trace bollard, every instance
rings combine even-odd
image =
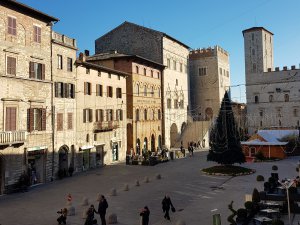
[[[157,174],[156,177],[156,179],[161,179],[161,175],[159,174]]]
[[[130,185],[126,184],[125,183],[123,191],[124,190],[125,191],[129,191],[129,186]]]
[[[111,213],[108,217],[108,224],[117,224],[118,223],[117,218],[117,216],[114,212],[112,215]]]
[[[140,186],[139,180],[136,180],[136,182],[135,186]]]
[[[149,178],[146,176],[144,179],[144,181],[145,183],[149,183]]]
[[[116,196],[117,194],[117,192],[115,188],[112,188],[109,195],[112,196]]]

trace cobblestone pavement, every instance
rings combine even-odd
[[[227,218],[230,213],[227,206],[233,200],[235,209],[242,207],[245,200],[245,194],[251,194],[254,187],[262,189],[263,184],[256,181],[257,174],[263,175],[266,179],[270,176],[272,165],[277,165],[280,179],[298,176],[295,168],[300,157],[289,158],[281,161],[264,163],[247,163],[242,166],[256,169],[256,173],[251,175],[234,177],[220,176],[208,176],[202,173],[200,169],[216,164],[206,161],[207,152],[196,152],[194,156],[175,160],[152,167],[144,166],[130,166],[122,164],[113,165],[83,173],[68,178],[32,188],[29,192],[0,196],[0,225],[52,225],[56,224],[57,211],[66,205],[66,195],[71,194],[76,212],[76,216],[68,216],[67,225],[84,225],[82,215],[87,206],[81,206],[83,197],[89,198],[89,204],[94,204],[97,209],[97,197],[98,193],[106,195],[109,206],[107,214],[116,213],[120,225],[139,225],[139,210],[147,204],[151,212],[150,217],[150,225],[175,225],[178,220],[184,220],[187,225],[212,225],[212,214],[221,213],[222,225],[228,224]],[[161,205],[161,201],[165,193],[169,194],[177,211],[171,214],[171,221],[164,221]],[[109,196],[110,191],[114,187],[117,191],[117,196]],[[129,191],[123,191],[125,183],[129,185]],[[143,181],[147,175],[150,180],[149,184]],[[159,173],[163,178],[159,180],[154,177]],[[136,179],[140,181],[140,187],[135,186]],[[295,216],[294,225],[300,220]],[[97,214],[96,218],[101,221]]]

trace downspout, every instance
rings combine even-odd
[[[165,68],[163,68],[161,72],[161,103],[162,117],[161,121],[162,135],[162,146],[165,146],[165,116],[164,101],[164,72]],[[162,35],[161,44],[161,63],[163,66],[163,37]]]

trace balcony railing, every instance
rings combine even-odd
[[[104,121],[100,122],[95,122],[94,125],[94,131],[107,131],[115,129],[119,127],[119,121]]]
[[[0,132],[0,145],[10,145],[24,143],[26,139],[26,131],[8,131],[6,132]]]

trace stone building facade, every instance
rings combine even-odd
[[[180,142],[180,138],[182,131],[186,125],[189,100],[187,62],[188,64],[189,47],[181,42],[164,33],[128,22],[124,22],[124,23],[99,38],[95,42],[95,53],[103,53],[108,52],[111,50],[116,50],[121,53],[133,55],[138,55],[152,61],[165,65],[166,67],[162,75],[162,93],[163,105],[162,112],[163,118],[162,143],[167,147],[171,147],[175,146],[177,142]]]
[[[76,88],[76,69],[74,65],[76,58],[77,47],[76,44],[76,40],[53,31],[52,34],[52,69],[53,93],[52,91],[53,104],[52,108],[53,112],[53,139],[54,143],[53,146],[54,174],[60,177],[66,176],[70,167],[76,169],[78,166],[75,161],[78,150],[76,147],[76,96],[75,92]]]
[[[226,90],[228,90],[230,86],[230,74],[229,53],[220,47],[216,46],[213,48],[199,49],[190,51],[189,60],[190,86],[190,95],[191,109],[190,113],[194,120],[211,120],[218,116],[219,109]]]
[[[144,151],[148,150],[153,152],[157,150],[157,148],[162,148],[162,138],[161,134],[162,126],[162,111],[161,88],[161,76],[164,66],[157,63],[135,55],[129,55],[121,54],[115,52],[109,53],[97,54],[87,58],[88,62],[99,64],[128,73],[129,75],[126,80],[126,90],[127,100],[126,104],[127,114],[127,154],[136,154],[140,155]]]
[[[299,93],[300,79],[300,69],[292,65],[290,69],[285,65],[281,71],[278,66],[274,68],[273,57],[274,59],[273,42],[273,33],[262,27],[253,27],[243,31],[244,40],[246,88],[247,104],[247,118],[249,134],[252,134],[259,129],[272,128],[294,128],[299,127],[300,116],[299,112],[300,108],[300,97]]]
[[[1,101],[0,108],[1,115],[0,126],[0,194],[10,189],[14,189],[16,183],[23,172],[29,172],[31,184],[47,182],[52,178],[52,134],[51,117],[52,113],[51,104],[52,87],[51,76],[51,37],[52,23],[59,20],[15,1],[2,1],[0,7],[0,70],[0,81],[3,88],[0,89],[0,97]]]
[[[127,141],[126,132],[126,82],[126,77],[130,74],[99,65],[94,64],[86,61],[87,54],[81,53],[79,57],[76,61],[76,105],[77,114],[76,127],[76,143],[79,151],[76,160],[78,170],[85,170],[106,164],[110,164],[115,162],[124,161],[126,156]]]

